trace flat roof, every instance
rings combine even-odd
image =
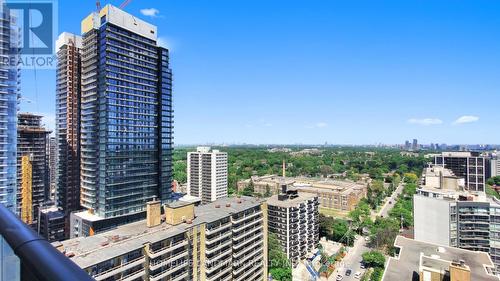
[[[88,237],[80,237],[67,240],[61,242],[67,254],[71,252],[76,256],[69,258],[83,269],[107,260],[127,253],[136,249],[142,248],[145,243],[160,241],[185,231],[185,230],[192,225],[182,224],[175,226],[163,223],[155,227],[148,228],[146,224],[145,220],[140,221],[120,226],[115,229]]]
[[[143,220],[119,226],[114,229],[88,237],[80,237],[67,240],[61,242],[67,254],[71,252],[75,254],[70,259],[83,269],[107,260],[127,253],[133,250],[142,248],[144,244],[163,240],[181,233],[194,226],[199,224],[212,222],[260,205],[262,201],[258,198],[242,196],[243,197],[221,198],[214,202],[208,204],[195,207],[195,218],[191,224],[183,223],[174,226],[164,222],[157,226],[149,228],[146,224],[146,220]],[[90,214],[86,211],[82,214],[87,217],[96,218],[97,216]],[[181,202],[177,204],[188,205],[193,203]]]
[[[419,280],[418,278],[421,254],[431,257],[438,257],[442,260],[451,261],[463,260],[470,269],[471,273],[471,280],[477,281],[496,280],[500,279],[490,273],[494,265],[488,253],[471,251],[452,247],[442,246],[406,238],[402,236],[397,236],[394,246],[400,248],[399,255],[397,258],[391,257],[387,263],[383,278],[384,281],[390,281],[411,280],[409,281]]]
[[[278,195],[274,195],[267,199],[268,206],[269,205],[281,207],[295,207],[299,204],[312,198],[316,197],[318,196],[312,193],[298,192],[298,197],[284,200],[280,200],[278,199]]]
[[[193,221],[195,224],[205,222],[209,223],[229,216],[233,214],[241,212],[254,207],[260,206],[263,200],[258,198],[245,196],[238,197],[229,197],[221,198],[216,201],[206,204],[198,206],[195,209],[196,218]]]
[[[190,205],[194,202],[180,201],[176,201],[171,203],[166,204],[167,207],[174,208],[178,208]]]

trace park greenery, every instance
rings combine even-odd
[[[387,180],[387,173],[395,173],[402,177],[405,173],[420,173],[425,161],[423,155],[418,157],[402,155],[399,150],[368,147],[320,147],[316,154],[298,153],[306,147],[293,147],[291,152],[270,152],[267,147],[260,146],[258,147],[213,147],[228,153],[228,190],[230,194],[236,193],[236,184],[238,180],[248,179],[252,176],[261,176],[271,174],[281,174],[283,160],[287,163],[287,176],[300,176],[321,177],[336,176],[358,181],[364,174],[380,182]],[[187,151],[194,151],[196,147],[187,147],[183,148],[174,148],[173,167],[174,179],[184,184],[187,180],[186,167]],[[374,183],[373,192],[378,195],[380,187],[379,183]],[[373,202],[369,202],[373,206],[383,198],[373,197]]]
[[[290,263],[279,242],[279,241],[274,233],[269,233],[268,238],[268,257],[269,261],[268,265],[269,269],[269,272],[272,276],[274,280],[283,281],[292,281],[292,268]]]

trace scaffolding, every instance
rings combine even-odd
[[[31,155],[23,155],[21,164],[22,172],[22,202],[21,217],[22,221],[29,225],[33,223],[32,198],[32,166]]]

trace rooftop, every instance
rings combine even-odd
[[[260,200],[252,197],[243,197],[223,198],[209,204],[195,207],[195,218],[191,224],[183,223],[174,226],[163,222],[159,225],[154,227],[147,227],[146,220],[144,220],[120,226],[112,230],[94,235],[89,237],[80,237],[52,244],[57,247],[59,245],[64,247],[66,254],[75,254],[70,259],[82,268],[86,268],[90,266],[124,254],[136,249],[142,248],[144,244],[163,240],[181,233],[192,226],[210,222],[217,220],[262,204]],[[87,218],[95,218],[96,216],[85,211],[84,214]],[[186,202],[176,203],[185,206]]]
[[[462,261],[470,268],[471,274],[471,280],[477,281],[496,280],[500,279],[492,274],[493,263],[488,253],[484,252],[476,252],[452,247],[440,246],[434,244],[417,241],[400,236],[397,236],[394,246],[400,248],[399,255],[397,258],[389,258],[383,278],[384,281],[395,281],[406,280],[415,281],[420,280],[418,276],[421,256],[432,257],[434,261],[427,259],[424,260],[425,266],[434,267],[442,267],[444,262]]]
[[[480,154],[476,152],[472,152],[466,151],[468,152],[462,151],[453,151],[451,152],[442,152],[442,154],[437,156],[448,157],[478,157],[479,155]]]
[[[280,200],[278,199],[278,195],[274,195],[267,199],[267,203],[270,205],[275,206],[288,208],[291,207],[295,207],[299,204],[303,202],[316,197],[316,195],[311,193],[307,193],[299,192],[297,197],[284,200]]]
[[[300,190],[305,188],[310,189],[314,188],[316,191],[321,192],[329,191],[334,192],[350,193],[356,189],[361,190],[367,187],[362,183],[345,180],[336,180],[320,178],[300,177],[287,177],[283,178],[282,176],[274,175],[267,175],[259,177],[254,176],[250,179],[245,180],[248,184],[251,180],[255,183],[285,184],[289,186],[292,186]]]
[[[195,215],[197,215],[194,221],[195,224],[205,222],[212,222],[217,220],[242,211],[261,205],[262,200],[254,197],[240,196],[242,197],[231,197],[221,198],[216,201],[212,202],[208,204],[197,206],[195,209]]]

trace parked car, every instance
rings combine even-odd
[[[350,276],[352,272],[352,270],[351,269],[347,269],[345,273],[346,276]]]
[[[343,276],[341,275],[337,275],[336,280],[339,281],[343,279]]]
[[[362,274],[360,273],[362,272],[357,272],[354,274],[354,278],[359,279],[360,279]]]
[[[362,262],[360,266],[361,269],[365,269],[366,267],[366,265]]]

